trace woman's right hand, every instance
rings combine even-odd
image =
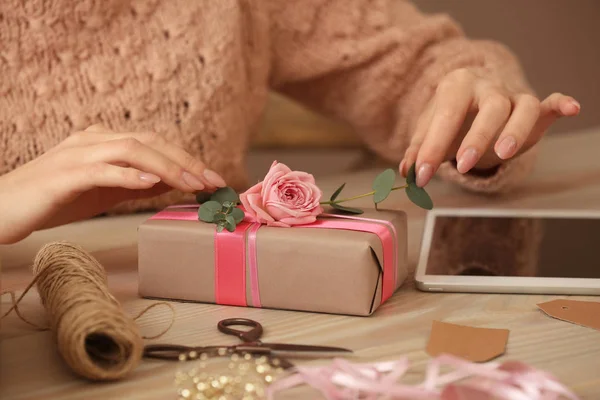
[[[206,168],[204,164],[176,145],[153,133],[117,133],[96,124],[82,132],[76,133],[38,158],[0,177],[0,244],[14,243],[25,238],[35,231],[89,218],[102,213],[123,201],[156,196],[172,189],[177,189],[184,192],[212,191],[227,184],[218,174]]]

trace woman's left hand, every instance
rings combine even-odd
[[[435,94],[420,117],[411,142],[400,165],[400,173],[405,177],[409,167],[416,162],[417,185],[423,187],[430,181],[442,162],[456,160],[459,173],[465,173],[474,169],[483,170],[494,168],[503,162],[530,149],[542,138],[549,127],[561,116],[576,116],[580,110],[580,104],[571,97],[558,93],[553,93],[542,101],[530,94],[511,91],[508,86],[491,80],[470,69],[460,69],[448,74],[440,83]]]

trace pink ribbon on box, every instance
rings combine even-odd
[[[246,266],[249,271],[252,302],[254,307],[261,307],[258,277],[257,244],[257,234],[262,225],[258,223],[254,223],[243,221],[237,225],[234,232],[223,231],[219,232],[215,231],[215,300],[217,304],[237,306],[247,306],[246,295]],[[368,232],[376,235],[381,240],[383,251],[382,303],[388,300],[394,293],[397,283],[398,254],[397,250],[398,236],[394,225],[388,221],[349,216],[329,214],[323,214],[314,223],[279,229],[310,228],[338,229]],[[152,216],[149,220],[165,220],[198,221],[198,205],[183,205],[170,207]],[[183,211],[173,211],[178,209]]]

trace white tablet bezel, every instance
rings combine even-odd
[[[488,293],[541,294],[576,295],[600,295],[600,279],[588,278],[510,277],[478,276],[456,276],[426,275],[425,272],[428,260],[434,226],[437,216],[460,216],[521,217],[566,218],[600,218],[600,211],[586,210],[566,210],[552,209],[548,210],[475,208],[440,208],[428,212],[425,222],[419,260],[417,265],[415,278],[418,289],[431,292],[465,292]]]

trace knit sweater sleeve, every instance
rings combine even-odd
[[[291,2],[284,0],[268,0],[271,46],[271,88],[291,97],[319,112],[349,123],[367,146],[383,158],[391,162],[400,162],[408,145],[419,115],[433,95],[440,80],[451,71],[465,67],[476,68],[493,79],[509,84],[522,92],[532,92],[514,55],[504,46],[494,42],[469,40],[455,22],[446,15],[425,15],[409,2],[384,0],[308,0],[300,2]],[[441,177],[455,182],[468,189],[481,192],[496,192],[510,187],[528,175],[534,162],[535,152],[530,151],[503,164],[491,174],[459,174],[453,162],[443,163],[438,173]]]

